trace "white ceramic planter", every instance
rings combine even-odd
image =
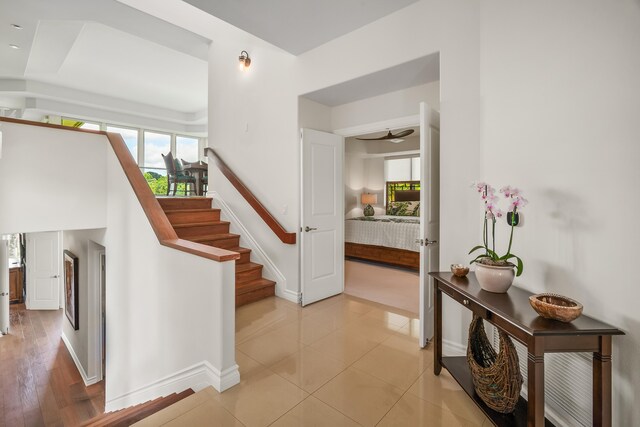
[[[511,286],[515,276],[514,266],[493,266],[476,263],[476,277],[482,289],[494,293],[506,293]]]

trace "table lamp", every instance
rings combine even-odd
[[[361,196],[361,204],[366,205],[363,210],[364,216],[373,216],[374,214],[374,208],[370,205],[372,204],[376,204],[377,202],[377,194],[363,193]]]

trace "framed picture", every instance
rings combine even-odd
[[[64,275],[65,297],[65,311],[66,315],[75,331],[79,329],[79,321],[78,306],[79,302],[78,265],[78,258],[71,252],[65,249],[64,254]]]

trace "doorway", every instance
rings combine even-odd
[[[345,139],[345,234],[344,238],[345,252],[345,293],[354,296],[389,306],[406,313],[410,317],[419,317],[419,269],[420,265],[419,246],[415,241],[419,237],[420,171],[420,128],[417,119],[413,126],[393,128],[381,128],[365,134],[350,136]]]
[[[396,156],[382,158],[390,162],[387,169],[392,169],[392,160],[400,160],[411,168],[414,163],[420,171],[419,176],[409,176],[409,181],[394,181],[384,180],[383,204],[385,208],[377,219],[374,210],[370,205],[362,209],[363,214],[368,210],[373,212],[358,218],[343,218],[344,222],[353,221],[353,225],[366,226],[369,231],[362,233],[371,237],[373,241],[356,241],[357,246],[350,254],[348,245],[346,249],[347,255],[402,267],[403,256],[413,253],[413,268],[419,270],[417,292],[409,293],[408,298],[417,299],[420,322],[420,345],[424,347],[433,334],[433,312],[432,293],[433,281],[427,273],[439,269],[439,115],[424,103],[420,103],[418,149],[417,153],[396,151]],[[335,156],[319,155],[314,159],[313,137],[305,140],[304,134],[318,136],[323,143],[337,137],[330,133],[302,129],[302,203],[301,214],[303,231],[301,239],[302,291],[303,305],[340,293],[344,286],[340,277],[335,277],[340,268],[337,255],[353,235],[345,225],[346,232],[341,235],[335,208],[345,203],[345,188],[332,186],[341,179],[334,169],[343,162],[336,162]],[[405,228],[409,223],[413,223],[413,229],[405,229],[404,247],[398,248],[391,243],[379,242],[380,236],[386,236],[390,242],[398,240],[389,227],[399,232],[399,225]],[[310,213],[312,206],[323,206],[317,211],[331,217],[331,230],[317,226],[318,222]],[[387,306],[393,299],[388,296],[398,291],[389,285],[397,284],[399,274],[390,274],[391,279],[380,281],[388,287],[388,294],[381,297]],[[329,231],[333,239],[324,239],[323,251],[315,244],[312,232],[316,230],[320,233]],[[321,266],[329,273],[319,276],[333,285],[325,286],[319,281],[313,283],[313,272],[322,270],[313,266]],[[362,193],[359,200],[375,204],[378,196],[374,193]],[[401,211],[406,216],[414,216],[413,220],[396,218]],[[384,276],[372,270],[369,276],[379,278]],[[404,134],[415,133],[415,130],[403,129]],[[311,289],[313,298],[304,299]],[[322,181],[326,188],[313,184]],[[306,160],[311,155],[312,161]]]

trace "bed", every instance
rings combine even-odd
[[[373,261],[415,270],[419,270],[419,246],[415,241],[419,236],[420,221],[418,216],[410,216],[404,215],[378,215],[371,217],[359,217],[345,220],[345,257]],[[395,202],[419,202],[420,196],[420,190],[396,190],[391,198]],[[387,200],[391,200],[387,194]]]

